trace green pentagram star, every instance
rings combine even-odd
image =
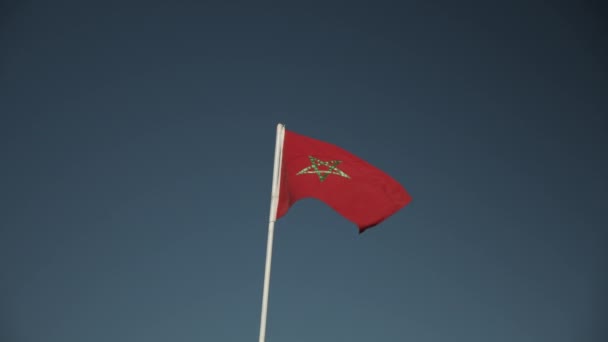
[[[327,161],[323,161],[314,157],[309,156],[309,158],[311,165],[299,171],[296,175],[311,174],[317,174],[321,183],[331,174],[337,175],[346,178],[350,179],[350,177],[345,173],[336,167],[343,161],[335,160]],[[321,170],[318,166],[323,166],[327,167],[327,170]]]

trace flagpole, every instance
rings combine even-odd
[[[267,246],[263,292],[261,315],[259,342],[265,342],[267,315],[270,277],[274,228],[278,205],[280,185],[280,176],[284,135],[284,125],[278,123],[277,128],[273,173],[270,211]]]

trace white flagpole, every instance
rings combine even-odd
[[[280,176],[285,128],[283,124],[277,124],[277,130],[273,174],[272,188],[268,234],[265,270],[261,316],[259,342],[265,342],[267,316],[268,300],[269,286],[271,266],[272,252],[274,229],[274,225],[276,218],[279,197],[280,181]]]

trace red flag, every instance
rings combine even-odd
[[[337,146],[289,131],[285,130],[283,146],[280,179],[280,191],[276,219],[284,216],[292,205],[299,200],[305,198],[315,198],[322,201],[346,218],[357,225],[360,233],[380,223],[401,209],[411,201],[411,197],[403,187],[389,175],[349,152]]]

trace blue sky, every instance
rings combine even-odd
[[[276,123],[281,122],[294,131],[341,146],[387,172],[407,188],[414,202],[378,226],[359,236],[356,227],[319,201],[299,201],[276,226],[267,341],[552,341],[598,341],[606,339],[607,237],[606,83],[605,10],[594,3],[550,7],[529,2],[404,2],[292,3],[166,2],[3,1],[0,5],[0,271],[0,341],[256,341],[258,336]]]

